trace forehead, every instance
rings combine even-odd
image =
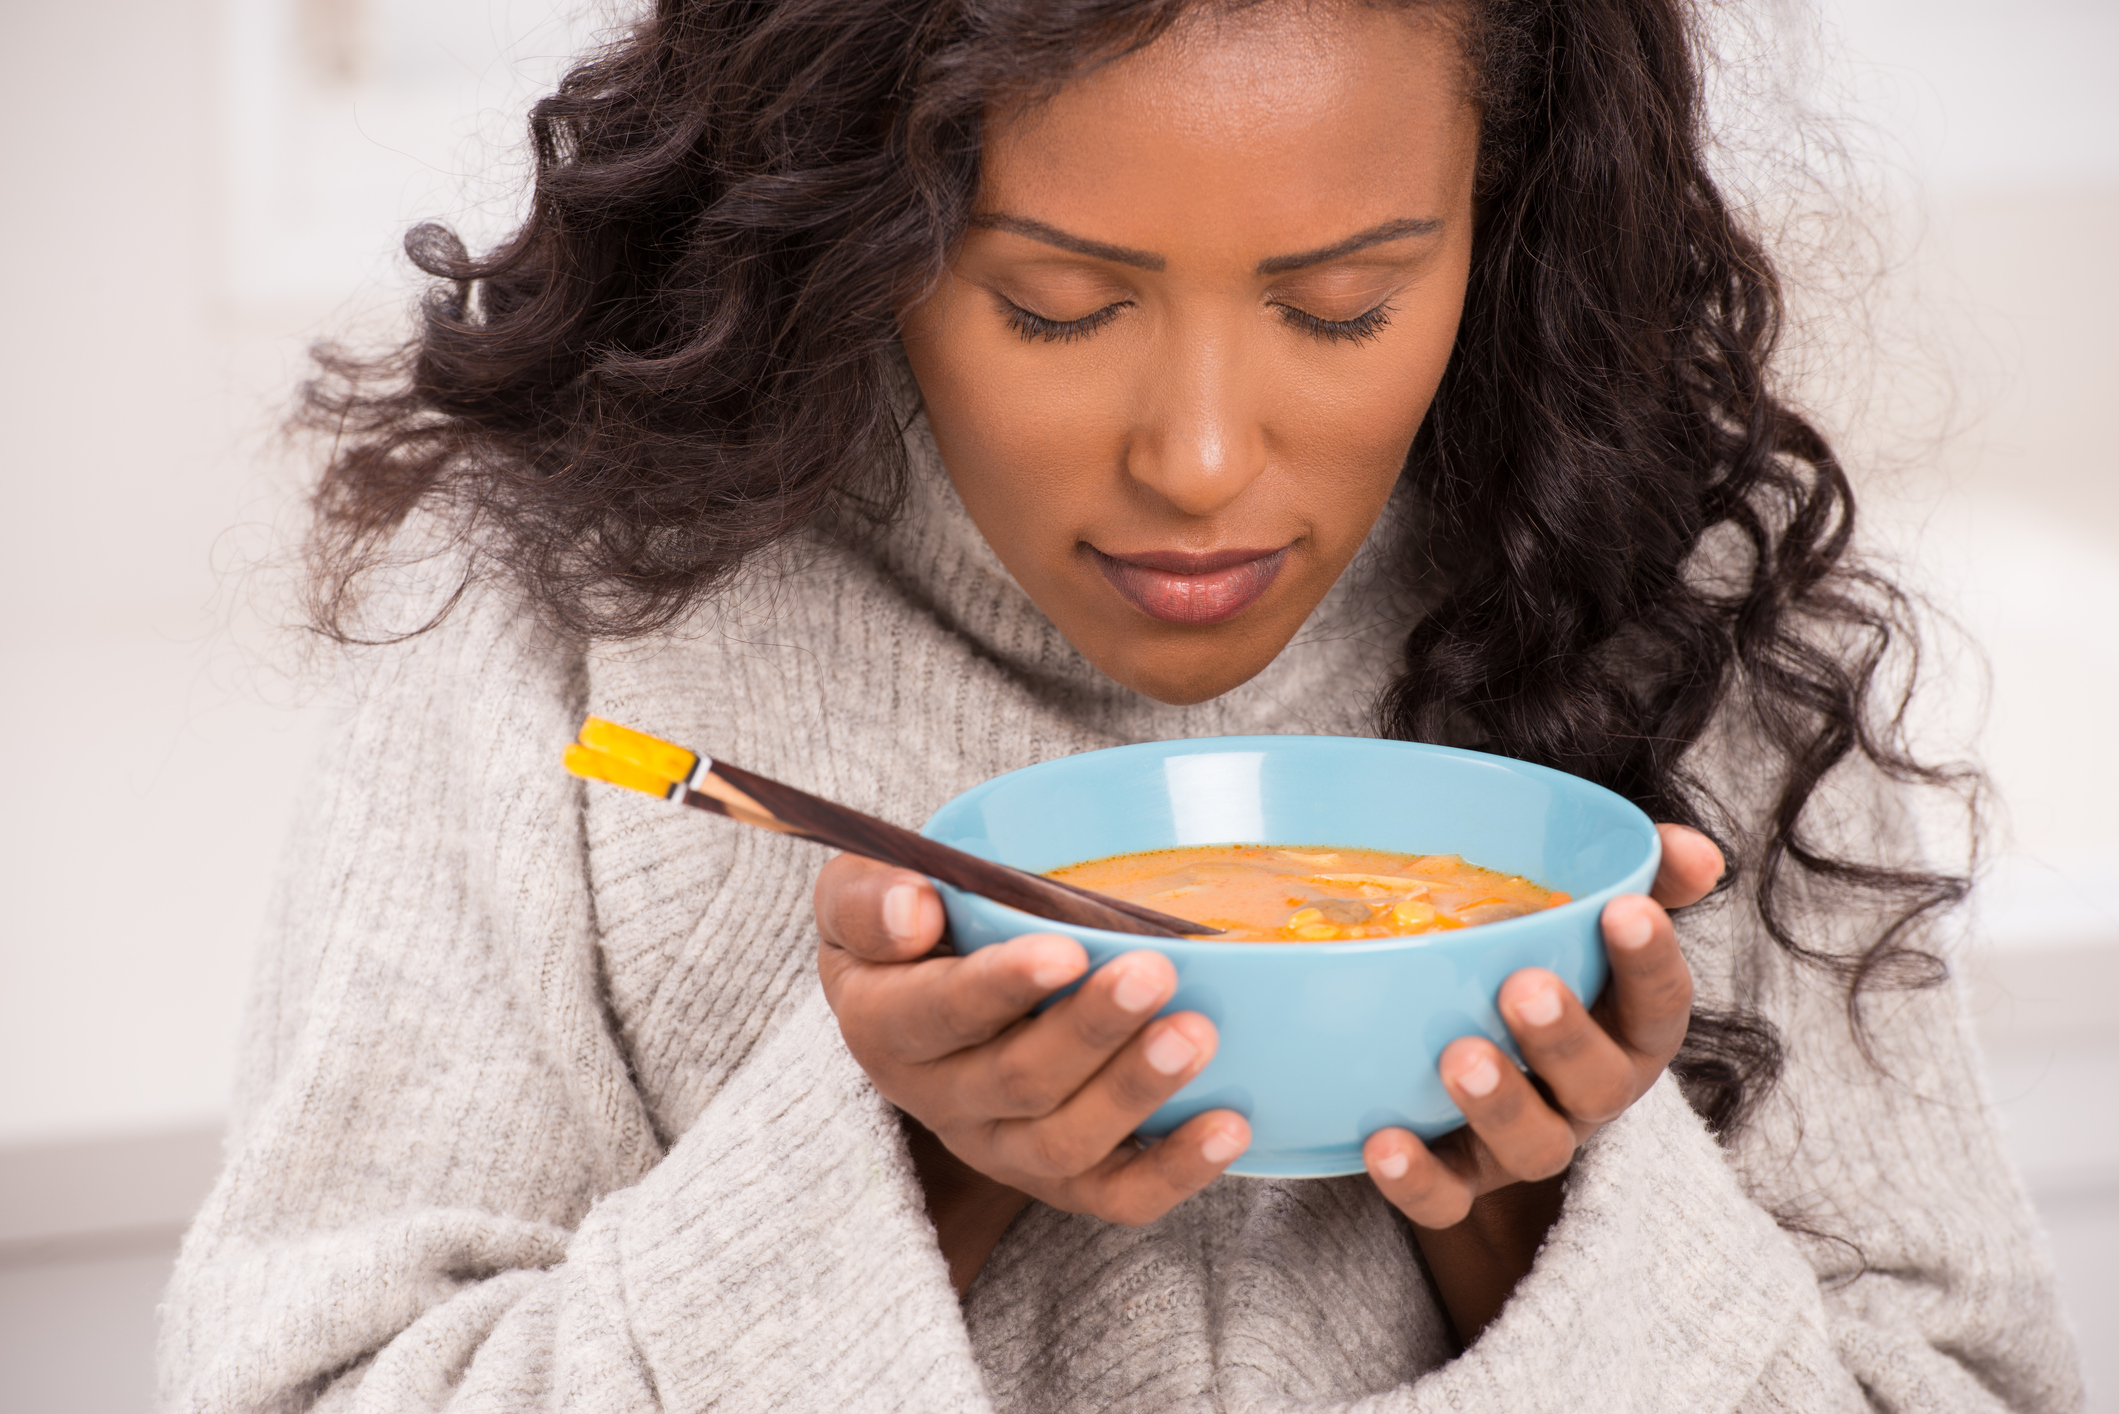
[[[1271,0],[1230,13],[1196,9],[1150,46],[1085,74],[1032,108],[988,122],[980,206],[1044,218],[1068,212],[1102,216],[1097,238],[1123,242],[1125,226],[1236,221],[1270,241],[1260,226],[1309,229],[1319,219],[1350,219],[1374,207],[1399,217],[1408,202],[1433,205],[1468,187],[1477,144],[1477,115],[1470,99],[1462,39],[1449,9]]]

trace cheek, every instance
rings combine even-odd
[[[1012,539],[1053,520],[1047,508],[1070,504],[1093,479],[1104,439],[1096,434],[1097,411],[1110,403],[1080,379],[1056,377],[1047,348],[1021,339],[978,305],[979,295],[957,289],[909,312],[903,323],[905,350],[921,392],[929,423],[953,482],[991,538]]]
[[[1460,296],[1420,304],[1408,301],[1384,338],[1359,348],[1337,348],[1335,357],[1292,360],[1281,383],[1280,457],[1297,476],[1292,494],[1301,498],[1325,568],[1335,575],[1368,534],[1401,476],[1407,454],[1447,365],[1454,341]]]
[[[1310,359],[1283,371],[1280,399],[1288,460],[1295,465],[1330,472],[1344,496],[1372,503],[1389,493],[1430,404],[1449,357],[1455,330],[1454,311],[1423,329],[1397,329],[1408,338],[1388,339],[1329,360]]]
[[[964,435],[995,422],[998,409],[992,382],[980,376],[982,334],[975,321],[970,303],[950,280],[940,291],[902,316],[902,344],[921,393],[923,405],[939,442],[969,442],[977,438]]]

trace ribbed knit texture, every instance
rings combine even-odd
[[[1583,1149],[1538,1264],[1482,1339],[1458,1356],[1405,1226],[1364,1179],[1219,1182],[1157,1224],[1129,1230],[1032,1206],[1010,1231],[964,1303],[953,1296],[894,1117],[845,1052],[816,982],[809,893],[822,853],[811,846],[570,780],[555,764],[585,710],[626,721],[909,825],[978,780],[1037,760],[1127,741],[1234,732],[1361,732],[1395,663],[1408,613],[1360,560],[1283,655],[1252,683],[1193,709],[1157,706],[1104,680],[1048,625],[969,525],[916,422],[912,505],[875,543],[809,541],[764,559],[675,633],[623,646],[555,642],[499,592],[476,594],[436,633],[353,661],[345,711],[306,798],[259,966],[224,1174],[186,1242],[163,1316],[162,1393],[168,1410],[1016,1411],[2069,1410],[2081,1405],[2074,1359],[2028,1207],[1998,1148],[1953,991],[1886,995],[1869,1008],[1882,1070],[1855,1048],[1835,981],[1786,962],[1735,897],[1684,915],[1680,930],[1709,999],[1740,996],[1782,1025],[1791,1065],[1769,1106],[1733,1152],[1719,1150],[1667,1080]],[[1826,809],[1828,835],[1902,853],[1910,831],[1886,791],[1850,777]],[[1742,793],[1751,749],[1731,732],[1705,750],[1724,789]],[[1805,926],[1849,946],[1865,922],[1819,908]]]

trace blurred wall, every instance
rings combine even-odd
[[[301,758],[299,722],[268,703],[251,668],[223,631],[230,587],[216,568],[230,527],[269,513],[273,501],[250,453],[263,413],[257,391],[287,379],[287,328],[247,326],[220,296],[217,275],[226,219],[219,145],[219,9],[207,0],[123,1],[102,7],[11,3],[0,14],[0,41],[14,72],[0,97],[10,218],[0,226],[0,299],[9,335],[0,347],[0,417],[8,506],[0,579],[8,690],[0,702],[13,757],[0,848],[0,1143],[172,1126],[215,1118],[229,1077],[229,1044],[270,859]]]
[[[1859,122],[1849,140],[1867,144],[1870,177],[1892,207],[1907,258],[1876,305],[1884,357],[1900,361],[1856,410],[1880,454],[1864,486],[1912,580],[1960,617],[1992,663],[1991,700],[1983,751],[1999,788],[1998,862],[1979,910],[1982,936],[2003,949],[2119,944],[2119,762],[2101,749],[2119,699],[2119,634],[2107,615],[2119,596],[2119,463],[2109,426],[2119,353],[2110,333],[2119,299],[2119,98],[2105,58],[2119,48],[2119,7],[2102,0],[2025,0],[2002,11],[1973,0],[1825,0],[1839,95]],[[1978,706],[1978,664],[1960,659],[1937,664],[1961,708]]]
[[[276,578],[260,569],[295,521],[300,474],[271,437],[309,341],[347,328],[388,329],[405,302],[397,244],[407,221],[438,212],[487,237],[505,227],[522,169],[512,146],[524,105],[593,34],[597,12],[518,0],[122,0],[96,6],[14,3],[0,9],[0,49],[18,61],[0,99],[10,220],[0,225],[0,420],[10,431],[0,457],[11,506],[0,563],[0,654],[11,684],[0,705],[14,754],[0,854],[0,1146],[214,1124],[223,1108],[248,964],[284,822],[308,761],[316,693],[294,671],[304,647]]]

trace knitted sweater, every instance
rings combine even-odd
[[[1029,762],[1126,741],[1236,732],[1360,732],[1397,658],[1405,621],[1367,549],[1294,642],[1252,682],[1195,708],[1162,707],[1104,680],[1055,632],[975,533],[916,422],[912,503],[891,529],[864,542],[822,535],[762,558],[675,632],[624,645],[556,640],[500,592],[475,593],[435,632],[355,661],[342,717],[305,798],[258,968],[223,1174],[186,1241],[163,1315],[162,1398],[169,1411],[297,1410],[1170,1411],[2068,1410],[2081,1406],[2074,1357],[2030,1210],[1999,1148],[1954,993],[1891,993],[1869,1007],[1876,1064],[1852,1040],[1837,982],[1786,960],[1735,896],[1684,913],[1678,926],[1705,1000],[1753,1005],[1781,1027],[1790,1060],[1773,1098],[1732,1149],[1718,1147],[1666,1078],[1577,1155],[1559,1219],[1503,1312],[1459,1354],[1406,1227],[1367,1180],[1221,1180],[1153,1225],[1129,1229],[1032,1205],[1013,1225],[963,1302],[953,1293],[896,1120],[843,1047],[816,980],[810,891],[822,850],[566,777],[556,759],[585,711],[629,722],[908,825],[973,783]],[[1910,830],[1890,792],[1848,772],[1817,810],[1825,837],[1903,853]],[[1739,801],[1754,752],[1730,728],[1700,750],[1701,767]],[[1817,908],[1804,923],[1817,946],[1853,946],[1866,921]]]

